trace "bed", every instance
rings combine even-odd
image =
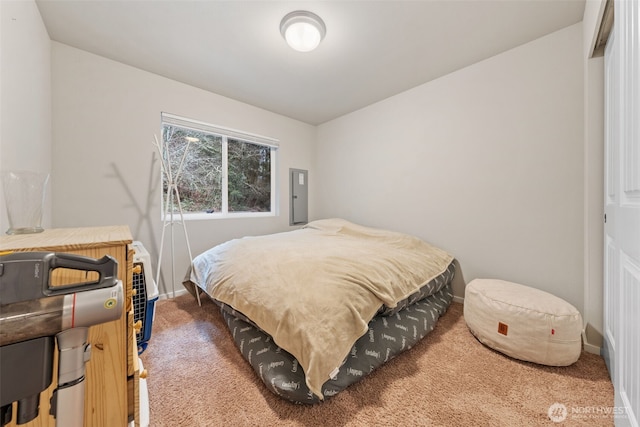
[[[409,349],[431,331],[452,300],[451,284],[454,274],[453,256],[411,235],[357,225],[343,219],[326,219],[312,222],[294,231],[235,239],[213,247],[194,258],[183,284],[192,293],[203,291],[221,307],[222,314],[241,353],[272,392],[295,403],[314,403],[336,394],[400,353]]]

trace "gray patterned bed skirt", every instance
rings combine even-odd
[[[400,353],[409,349],[433,330],[440,316],[447,310],[453,298],[450,281],[453,275],[451,270],[451,276],[439,286],[439,291],[412,304],[392,315],[379,315],[373,318],[369,324],[369,331],[357,340],[337,374],[323,385],[322,390],[325,400],[335,395],[371,372]],[[298,362],[293,356],[276,345],[270,336],[252,324],[234,315],[229,307],[223,307],[221,311],[236,344],[243,356],[250,364],[269,390],[281,397],[295,403],[313,404],[321,401],[306,386],[304,373]]]

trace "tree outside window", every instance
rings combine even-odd
[[[241,213],[269,213],[274,211],[272,205],[274,186],[272,179],[272,157],[275,152],[275,147],[244,140],[234,135],[229,137],[222,132],[216,132],[164,122],[162,132],[163,142],[171,169],[174,173],[181,168],[176,184],[184,213],[220,213],[224,214]],[[169,185],[167,177],[163,175],[163,201],[168,197]],[[176,203],[174,214],[179,210]]]

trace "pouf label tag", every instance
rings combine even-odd
[[[498,325],[498,333],[499,333],[506,336],[508,332],[508,325],[501,322],[499,322]]]

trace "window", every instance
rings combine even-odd
[[[174,215],[180,212],[174,191],[172,195],[170,173],[174,178],[175,184],[185,218],[192,219],[233,216],[262,216],[275,214],[275,156],[279,141],[273,139],[222,128],[168,114],[162,113],[162,152],[164,165],[170,165],[162,176],[163,212],[170,212],[172,204]],[[169,207],[165,204],[169,201]]]

